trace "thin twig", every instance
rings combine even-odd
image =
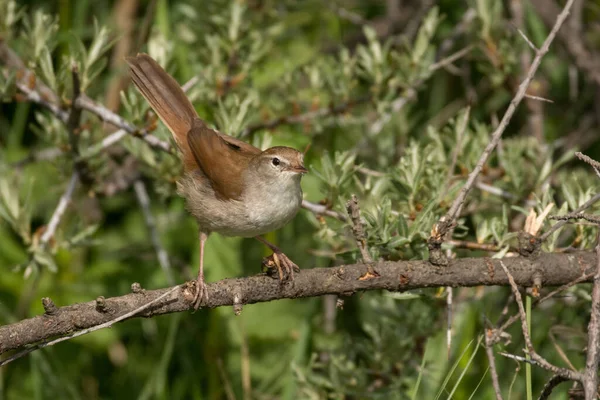
[[[348,214],[350,217],[352,225],[352,232],[357,244],[360,251],[363,262],[368,263],[372,263],[373,261],[368,249],[366,235],[364,230],[364,226],[361,220],[360,210],[357,197],[353,194],[351,198],[347,203],[346,206]]]
[[[597,266],[593,281],[591,310],[590,317],[590,321],[588,327],[588,339],[586,365],[583,384],[586,400],[592,400],[597,398],[598,384],[598,366],[600,362],[600,271],[600,226],[597,237],[598,243],[596,244]]]
[[[475,185],[476,187],[482,191],[507,199],[516,199],[517,197],[513,194],[502,189],[496,187],[492,185],[487,184],[478,180]]]
[[[538,52],[539,51],[537,48],[530,40],[522,31],[522,30],[517,28],[517,30],[518,32],[525,41],[534,52]]]
[[[489,363],[490,375],[492,380],[492,384],[496,396],[496,400],[502,400],[502,397],[496,365],[495,358],[493,351],[493,344],[490,340],[491,337],[490,332],[486,332],[485,337],[485,348]]]
[[[595,203],[600,200],[600,191],[570,214],[574,215],[583,211],[590,207]],[[550,236],[558,229],[565,225],[568,221],[564,220],[556,223],[546,232],[541,236],[540,235],[540,240],[543,242]]]
[[[553,104],[554,102],[555,101],[539,96],[531,95],[526,93],[525,98],[536,100]]]
[[[600,169],[600,162],[599,162],[580,152],[575,152],[575,156],[578,158],[591,166],[597,171]]]
[[[82,160],[91,158],[104,151],[104,150],[118,142],[129,134],[125,129],[120,129],[107,136],[98,143],[96,143],[81,152],[80,160]]]
[[[155,136],[152,135],[150,130],[146,129],[140,129],[126,120],[122,117],[100,104],[95,102],[85,95],[81,95],[77,100],[77,105],[83,109],[94,114],[102,120],[116,127],[124,130],[128,133],[140,138],[152,147],[167,152],[172,152],[171,146],[168,142],[161,140]]]
[[[80,124],[82,109],[77,106],[77,100],[81,94],[80,82],[77,65],[73,62],[71,73],[72,71],[73,99],[72,97],[71,107],[66,125],[68,133],[71,150],[74,159],[77,159],[79,152],[78,146],[79,138],[79,132],[77,132]]]
[[[153,147],[167,152],[171,152],[171,147],[168,142],[165,142],[151,135],[149,131],[144,129],[140,130],[115,113],[103,106],[95,102],[85,95],[83,94],[72,100],[72,106],[92,112],[103,120],[134,135],[139,137]],[[43,96],[35,87],[31,88],[24,82],[18,81],[16,85],[19,90],[24,94],[29,101],[42,105],[52,112],[59,119],[66,124],[69,118],[69,113],[62,109],[53,99],[58,99],[55,93],[51,92],[48,88],[44,86],[44,93],[48,92],[49,94]],[[0,52],[3,56],[8,57],[9,50],[4,41],[0,41],[2,48]],[[15,65],[22,62],[19,60],[0,60],[11,65]],[[28,76],[32,73],[23,66],[22,71],[24,76]],[[13,58],[18,57],[11,52],[10,56]]]
[[[533,359],[529,359],[525,357],[508,353],[506,352],[498,352],[498,354],[510,359],[512,359],[519,362],[524,362],[533,365],[539,365],[539,363]]]
[[[571,380],[582,382],[583,376],[578,372],[555,366],[550,363],[536,352],[531,341],[528,330],[527,319],[520,291],[512,275],[504,263],[500,260],[500,264],[508,279],[518,307],[522,330],[528,353],[532,361],[534,361],[543,368]]]
[[[306,200],[302,200],[302,207],[310,211],[316,215],[321,215],[331,217],[339,220],[343,222],[347,221],[347,217],[339,212],[329,209],[327,206],[310,202]]]
[[[40,239],[42,246],[45,246],[54,235],[63,216],[70,202],[79,179],[78,173],[74,171],[71,177],[66,190],[61,197],[57,206],[54,212],[51,217],[50,221]]]
[[[146,224],[150,233],[151,240],[157,256],[159,263],[165,274],[168,283],[171,285],[175,284],[168,255],[161,243],[152,211],[150,209],[150,200],[145,186],[142,180],[140,178],[134,182],[134,189],[139,203],[143,213]]]
[[[550,292],[543,297],[537,300],[534,304],[534,306],[537,306],[552,298],[558,294],[577,284],[588,281],[594,276],[595,272],[592,273],[584,274],[569,283],[565,284]],[[491,340],[495,343],[499,340],[503,332],[520,318],[519,313],[513,315],[504,322],[500,328],[494,329],[494,333]]]
[[[555,387],[559,385],[561,383],[568,381],[566,378],[559,375],[554,375],[544,386],[538,400],[547,400],[550,396]]]
[[[581,219],[585,220],[594,224],[600,224],[600,216],[598,215],[594,215],[579,213],[569,213],[564,215],[558,216],[550,216],[549,219],[563,221],[568,221],[574,219]]]
[[[435,241],[441,242],[461,211],[467,196],[492,152],[499,142],[505,130],[513,116],[518,106],[524,97],[529,86],[540,64],[543,57],[548,51],[549,47],[568,15],[574,0],[568,0],[563,10],[558,17],[554,26],[540,49],[536,52],[536,56],[533,61],[525,78],[520,85],[516,95],[511,101],[502,119],[493,134],[490,142],[486,147],[472,172],[469,175],[467,181],[454,201],[447,213],[438,221],[436,228],[432,230],[433,234],[431,238]]]

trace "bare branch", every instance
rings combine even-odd
[[[328,294],[347,295],[358,291],[384,289],[394,291],[403,291],[425,287],[499,285],[508,285],[506,274],[499,273],[501,260],[485,258],[464,258],[451,261],[447,268],[434,267],[427,261],[410,261],[362,263],[331,268],[304,269],[292,283],[281,285],[278,280],[264,275],[224,280],[208,284],[209,299],[207,307],[232,306],[236,301],[241,305],[283,299],[314,297]],[[70,335],[74,332],[103,324],[151,302],[174,288],[143,290],[137,288],[134,293],[112,298],[103,299],[101,309],[95,301],[57,308],[52,312],[8,325],[0,326],[0,354],[51,339]],[[595,269],[597,257],[593,251],[565,254],[543,254],[534,260],[522,257],[506,258],[502,260],[511,270],[515,283],[526,286],[531,285],[535,274],[542,274],[545,286],[561,285],[575,280]],[[162,302],[137,313],[134,317],[148,317],[191,310],[193,294],[187,284],[183,284],[169,302]],[[365,278],[372,264],[377,270],[378,276]]]
[[[580,213],[568,213],[568,214],[557,216],[550,216],[549,218],[553,220],[567,221],[575,219],[582,219],[595,224],[600,224],[600,216]]]
[[[559,385],[561,383],[568,381],[566,378],[559,375],[554,375],[545,385],[538,399],[539,400],[545,400],[549,398],[551,394],[555,387]]]
[[[500,265],[504,271],[508,279],[519,310],[519,314],[521,321],[522,331],[529,355],[533,361],[543,368],[568,379],[582,382],[583,376],[578,372],[555,366],[550,363],[536,352],[531,341],[528,330],[526,314],[521,295],[516,282],[511,273],[503,261],[500,261]]]
[[[485,337],[485,348],[489,363],[490,375],[492,380],[492,384],[496,396],[496,400],[503,400],[502,396],[496,367],[495,358],[493,351],[493,342],[490,340],[492,332],[486,332]]]
[[[360,251],[363,262],[368,263],[372,263],[373,261],[368,249],[367,244],[367,240],[366,235],[364,230],[364,226],[361,220],[360,213],[360,209],[358,204],[358,200],[356,196],[352,195],[351,199],[346,204],[348,214],[350,217],[352,225],[352,232],[355,239],[358,247]]]
[[[597,399],[598,389],[598,368],[600,361],[600,271],[600,226],[596,247],[597,265],[593,281],[592,298],[590,321],[588,327],[588,340],[586,365],[583,384],[586,400],[590,400]]]
[[[600,193],[597,193],[591,198],[582,205],[572,212],[571,215],[576,215],[582,212],[590,207],[600,199]],[[553,225],[550,229],[541,236],[540,235],[540,240],[543,241],[545,240],[569,221],[565,220],[562,220]]]
[[[62,109],[57,95],[50,90],[47,86],[37,83],[31,88],[27,81],[27,77],[32,76],[32,72],[26,69],[22,62],[14,52],[12,52],[5,42],[0,39],[0,64],[5,64],[10,68],[14,68],[20,70],[25,78],[17,81],[17,89],[23,93],[29,101],[42,105],[49,110],[66,125],[69,120],[69,113]],[[131,134],[139,137],[153,147],[167,152],[171,152],[171,147],[168,142],[163,141],[150,134],[150,131],[143,129],[140,130],[117,114],[111,111],[102,105],[96,103],[84,94],[80,93],[71,102],[72,107],[86,110],[93,113],[103,120]]]
[[[318,216],[321,215],[331,217],[339,220],[343,222],[347,221],[347,217],[339,212],[332,210],[330,210],[327,206],[310,202],[306,200],[302,200],[302,207],[313,213]]]

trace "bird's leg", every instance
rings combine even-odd
[[[294,272],[299,272],[300,268],[283,253],[279,248],[260,236],[254,237],[259,241],[264,244],[268,247],[273,251],[272,260],[270,258],[266,258],[263,262],[267,267],[272,267],[274,263],[277,268],[279,275],[280,281],[284,281],[286,278],[292,280],[294,279]],[[284,269],[285,271],[285,277],[284,274]]]
[[[196,291],[194,303],[194,310],[198,309],[203,301],[208,302],[208,289],[204,279],[204,273],[203,269],[204,249],[208,234],[201,231],[199,232],[200,250],[199,270],[198,274],[196,287]]]

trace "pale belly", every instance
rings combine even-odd
[[[215,232],[228,236],[255,237],[279,229],[288,223],[296,214],[301,206],[302,198],[302,193],[299,182],[286,190],[274,191],[265,190],[252,193],[242,200],[221,200],[215,197],[214,193],[211,189],[201,185],[190,184],[190,179],[184,179],[179,186],[179,193],[186,198],[188,209],[197,219],[200,230],[206,233]]]

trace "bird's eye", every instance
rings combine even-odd
[[[275,166],[279,166],[281,162],[279,158],[275,157],[272,160],[272,164]]]

